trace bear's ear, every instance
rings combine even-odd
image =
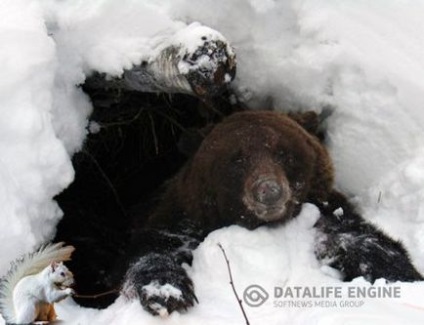
[[[179,151],[188,157],[192,156],[198,149],[206,136],[211,132],[215,125],[216,124],[209,124],[204,127],[200,129],[189,129],[182,134],[178,142],[178,147]]]
[[[319,133],[320,135],[320,118],[318,114],[312,111],[308,111],[306,112],[300,113],[291,112],[287,114],[287,115],[301,126],[309,133],[320,138]]]

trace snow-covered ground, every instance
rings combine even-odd
[[[238,58],[238,69],[235,84],[240,94],[253,107],[272,104],[275,108],[285,110],[332,110],[327,122],[329,145],[336,169],[337,186],[347,193],[354,195],[365,217],[405,243],[417,268],[424,273],[424,67],[423,0],[332,1],[324,0],[229,0],[59,1],[1,0],[0,5],[0,60],[2,71],[0,82],[0,239],[0,274],[4,274],[13,259],[51,237],[61,216],[60,210],[52,198],[72,181],[73,171],[69,157],[81,147],[91,106],[87,98],[75,85],[83,81],[86,73],[92,69],[118,75],[124,69],[153,55],[163,40],[195,20],[218,30],[234,45]],[[313,232],[312,225],[318,213],[313,206],[306,205],[300,217],[281,229],[260,229],[252,231],[234,227],[213,232],[196,251],[193,266],[189,270],[194,280],[200,304],[185,314],[174,314],[167,319],[153,318],[142,310],[137,302],[129,303],[119,300],[105,311],[82,309],[70,302],[59,305],[57,311],[60,318],[71,324],[243,324],[243,319],[228,282],[225,263],[216,243],[221,242],[230,258],[236,284],[241,295],[248,285],[258,284],[271,293],[274,286],[368,286],[362,279],[344,285],[319,267],[312,254]],[[275,307],[273,298],[258,308],[246,307],[251,324],[360,324],[422,323],[424,319],[424,283],[397,283],[401,290],[401,299],[365,299],[364,306],[320,308]]]

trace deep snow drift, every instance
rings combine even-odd
[[[422,17],[424,1],[341,1],[307,0],[265,1],[253,0],[143,1],[43,1],[3,0],[0,5],[0,28],[2,75],[0,83],[0,180],[1,226],[0,273],[4,273],[13,259],[51,237],[62,213],[51,198],[72,182],[73,172],[69,157],[81,147],[90,108],[89,100],[75,85],[83,82],[86,74],[93,69],[114,75],[154,54],[160,42],[195,20],[220,31],[235,47],[238,58],[238,70],[235,86],[239,94],[253,107],[268,105],[284,110],[325,110],[332,113],[327,120],[329,146],[336,167],[338,187],[355,196],[365,216],[405,243],[418,269],[424,273],[424,150],[424,80],[424,42]],[[253,232],[234,227],[212,233],[196,252],[193,267],[188,270],[194,278],[200,304],[185,315],[173,314],[168,320],[152,319],[137,303],[127,304],[120,300],[104,311],[85,310],[66,302],[58,310],[59,317],[71,324],[127,324],[138,323],[161,324],[241,324],[243,320],[229,286],[224,261],[215,243],[222,242],[232,263],[236,283],[241,293],[248,284],[260,284],[266,288],[287,284],[309,285],[338,284],[338,280],[323,273],[312,254],[314,207],[307,204],[299,219],[280,229],[259,229]],[[424,318],[423,284],[401,284],[402,298],[397,300],[369,300],[361,308],[275,308],[270,301],[259,308],[247,308],[252,324],[311,323],[329,324],[342,322],[359,323],[421,323]],[[359,278],[355,284],[367,285]]]

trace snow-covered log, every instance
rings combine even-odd
[[[121,77],[111,77],[103,73],[95,73],[86,80],[85,85],[91,88],[119,88],[144,92],[184,93],[204,97],[210,97],[220,93],[234,79],[236,70],[236,61],[235,54],[228,41],[218,32],[208,27],[203,26],[198,23],[194,23],[172,35],[162,38],[157,46],[160,50],[148,60],[144,60],[130,69],[125,69]]]

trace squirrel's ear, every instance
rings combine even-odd
[[[55,262],[53,262],[50,264],[52,272],[55,272],[56,267],[57,269],[58,263],[54,261]]]

